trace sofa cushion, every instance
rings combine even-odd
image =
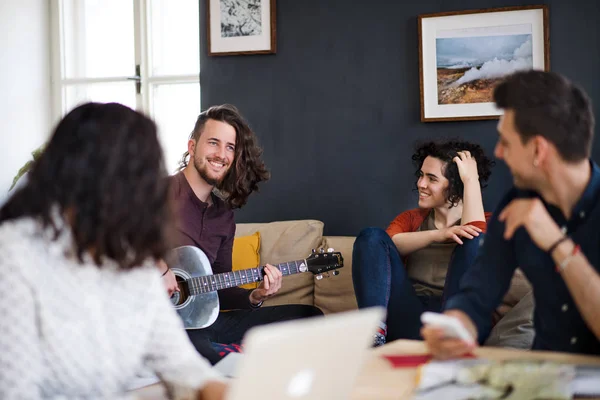
[[[339,276],[332,276],[315,281],[314,305],[321,309],[325,314],[356,309],[357,305],[352,280],[352,251],[355,237],[327,236],[325,239],[326,248],[332,248],[336,251],[341,252],[344,260],[344,266],[339,271]]]
[[[317,249],[323,245],[323,222],[315,220],[292,220],[290,221],[280,221],[268,223],[241,223],[236,225],[236,236],[244,236],[259,231],[261,238],[260,255],[261,264],[275,264],[304,259],[310,254],[311,249]],[[270,306],[284,304],[301,304],[314,305],[314,290],[313,275],[309,273],[302,273],[284,277],[282,287],[277,295],[265,301],[265,306]]]
[[[532,289],[531,285],[521,270],[522,269],[517,268],[514,273],[508,290],[503,299],[501,304],[496,309],[493,317],[494,323],[497,323],[501,318],[521,301]]]
[[[260,263],[260,258],[259,254],[260,246],[260,232],[256,232],[250,235],[235,237],[234,242],[232,256],[232,270],[236,271],[259,267]],[[257,287],[259,283],[249,283],[241,286],[242,288],[253,289]]]
[[[534,332],[533,318],[534,304],[533,291],[530,291],[519,300],[517,304],[508,311],[493,328],[489,336],[485,342],[485,346],[508,347],[523,349],[531,349],[535,335]]]

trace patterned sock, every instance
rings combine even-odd
[[[373,342],[373,346],[375,347],[380,346],[386,344],[387,326],[384,322],[380,322],[380,323],[379,327],[377,331],[374,335]]]
[[[373,339],[373,347],[377,347],[386,344],[386,338],[383,334],[378,331],[378,332],[375,333]]]

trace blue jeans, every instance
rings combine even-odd
[[[360,232],[354,244],[352,266],[353,283],[356,297],[359,308],[382,306],[387,309],[387,337],[388,341],[399,339],[421,339],[420,332],[421,327],[420,316],[424,311],[441,312],[445,299],[458,292],[460,278],[468,268],[472,265],[478,250],[482,234],[472,239],[463,239],[463,245],[457,245],[450,260],[442,297],[422,296],[417,296],[400,255],[395,245],[389,236],[382,228],[366,228]]]

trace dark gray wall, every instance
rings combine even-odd
[[[324,221],[327,235],[355,235],[365,226],[385,227],[400,211],[417,206],[413,191],[413,169],[410,158],[415,140],[455,136],[480,143],[491,155],[496,139],[496,120],[482,121],[420,123],[417,18],[419,14],[528,4],[521,1],[460,0],[446,1],[423,0],[409,4],[394,0],[277,0],[277,55],[208,57],[204,29],[201,33],[201,107],[228,102],[237,105],[258,135],[272,177],[236,216],[238,222],[262,222],[279,220],[312,218]],[[531,2],[549,5],[551,69],[564,74],[582,85],[595,102],[595,114],[600,116],[600,26],[600,2],[585,0]],[[491,211],[512,182],[504,163],[500,162],[495,167],[489,186],[484,192],[485,208]],[[600,142],[595,140],[593,158],[600,161]],[[201,23],[204,27],[206,0],[201,0]]]

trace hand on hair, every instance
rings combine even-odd
[[[459,151],[457,156],[452,159],[456,164],[458,168],[459,174],[463,184],[470,182],[477,182],[479,179],[476,159],[473,157],[469,151],[465,150],[466,151]]]

